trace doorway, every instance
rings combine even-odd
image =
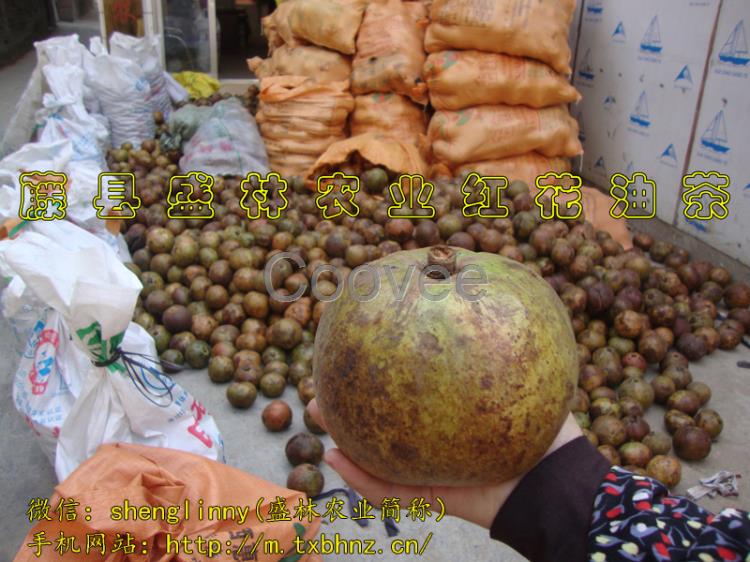
[[[205,72],[221,80],[249,80],[255,78],[247,65],[246,59],[256,56],[266,56],[268,51],[267,42],[262,34],[261,19],[275,9],[275,0],[160,0],[160,4],[164,46],[165,66],[168,72],[179,72],[189,70]]]

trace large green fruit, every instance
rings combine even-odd
[[[477,485],[506,481],[534,467],[549,447],[568,414],[567,405],[576,388],[578,365],[575,337],[565,307],[545,280],[519,263],[496,255],[440,246],[392,254],[371,264],[381,281],[377,292],[374,274],[351,274],[341,297],[327,305],[316,334],[314,364],[317,398],[327,428],[340,450],[369,473],[395,483],[417,485]],[[426,267],[437,264],[444,266],[452,273],[450,279],[427,279]],[[473,286],[482,270],[487,284]],[[457,286],[463,276],[463,297]]]

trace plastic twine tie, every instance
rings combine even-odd
[[[174,381],[162,372],[161,367],[180,369],[179,366],[145,354],[124,351],[118,347],[108,359],[92,362],[96,367],[103,368],[109,367],[119,361],[123,364],[127,375],[138,391],[148,400],[155,405],[164,408],[172,404],[174,400],[172,390],[175,385]]]

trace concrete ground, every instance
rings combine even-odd
[[[52,467],[41,451],[32,433],[15,410],[11,395],[11,385],[15,364],[10,346],[10,334],[4,322],[0,329],[0,353],[11,360],[5,362],[0,369],[0,495],[4,516],[0,522],[0,560],[11,560],[29,527],[24,515],[29,498],[49,496],[56,482]],[[176,379],[204,404],[216,419],[225,441],[227,463],[283,486],[290,468],[284,454],[285,443],[294,433],[306,430],[302,421],[302,404],[289,386],[282,397],[293,407],[294,415],[292,427],[282,434],[271,434],[261,425],[260,414],[268,399],[260,397],[251,409],[243,411],[233,410],[225,398],[225,387],[211,383],[205,371],[187,371],[176,375]],[[725,422],[725,428],[708,459],[701,462],[683,463],[683,479],[676,492],[680,494],[703,478],[723,469],[735,471],[747,477],[750,473],[748,406],[750,402],[750,370],[738,368],[737,361],[750,361],[750,349],[741,347],[732,352],[719,351],[690,367],[695,379],[706,382],[714,392],[709,406],[719,411]],[[489,540],[486,530],[453,518],[447,518],[439,523],[401,522],[399,538],[415,538],[421,542],[433,531],[431,541],[422,559],[431,562],[466,560],[515,562],[525,560],[507,547]],[[356,526],[352,521],[339,521],[321,529],[329,535],[336,531],[344,539],[373,538],[387,553],[390,542],[383,527],[377,520],[366,529]],[[712,511],[727,506],[750,510],[750,488],[741,482],[739,498],[702,499],[700,504]],[[662,429],[663,408],[654,405],[647,414],[653,429]],[[344,485],[336,473],[323,466],[326,490]],[[394,561],[404,557],[384,554],[373,560]],[[326,559],[354,560],[357,556],[327,556]],[[333,446],[330,437],[324,436],[325,447]]]

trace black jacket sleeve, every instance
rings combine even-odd
[[[586,437],[580,437],[562,447],[544,459],[524,477],[498,513],[490,529],[491,537],[508,545],[533,562],[582,562],[587,560],[588,538],[594,503],[603,479],[610,469],[609,463],[590,443]]]

